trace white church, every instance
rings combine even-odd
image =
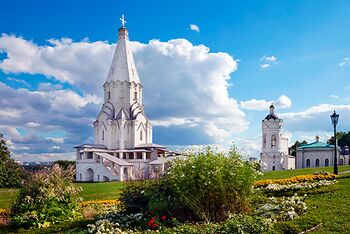
[[[275,113],[275,108],[272,103],[270,107],[270,113],[262,121],[262,151],[260,155],[260,158],[263,165],[263,171],[285,170],[290,169],[295,169],[295,157],[289,154],[289,150],[288,148],[289,144],[289,140],[287,136],[282,132],[282,128],[283,120],[278,117]]]
[[[76,147],[76,181],[112,181],[116,180],[120,181],[156,178],[166,169],[166,162],[172,159],[171,157],[166,157],[167,149],[163,146],[152,143],[152,125],[145,112],[143,102],[143,87],[140,81],[129,44],[128,31],[125,25],[124,15],[121,17],[122,27],[118,29],[118,41],[106,81],[103,86],[104,92],[104,103],[94,123],[94,144],[84,144]]]

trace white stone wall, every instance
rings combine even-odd
[[[329,161],[329,166],[333,166],[334,156],[334,149],[332,148],[311,148],[309,149],[297,149],[296,157],[297,159],[297,163],[296,167],[299,168],[306,168],[307,166],[307,161],[309,158],[310,162],[310,167],[316,167],[316,159],[319,159],[319,166],[317,167],[324,167],[326,159],[330,160]],[[338,163],[339,165],[340,156],[338,151]]]

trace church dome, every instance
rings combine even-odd
[[[268,120],[273,119],[274,120],[278,119],[278,116],[275,114],[270,114],[266,116],[265,119]]]
[[[273,102],[270,107],[269,106],[270,112],[265,118],[267,120],[273,119],[274,120],[278,119],[278,117],[274,112],[275,106],[274,108]]]

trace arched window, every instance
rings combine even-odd
[[[276,146],[276,136],[274,135],[272,135],[271,140],[271,148],[275,148]]]
[[[325,159],[325,166],[329,166],[329,159]]]
[[[264,134],[263,137],[263,148],[266,148],[266,134]]]
[[[315,167],[319,167],[320,165],[319,166],[320,160],[318,159],[316,159],[315,163]]]
[[[134,98],[136,101],[138,97],[137,96],[137,92],[134,92]]]
[[[143,139],[143,131],[141,129],[140,134],[140,141],[144,140]]]
[[[272,166],[272,171],[275,171],[275,166]]]
[[[306,162],[306,167],[309,168],[310,166],[310,159],[307,159]]]

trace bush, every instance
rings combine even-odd
[[[68,220],[72,220],[78,216],[79,203],[80,199],[77,196],[81,189],[75,186],[72,181],[72,174],[74,171],[71,167],[67,170],[62,170],[58,165],[54,165],[49,172],[33,174],[32,176],[27,178],[23,186],[20,191],[15,204],[12,206],[11,211],[12,221],[14,225],[24,227],[46,227],[56,223]]]
[[[125,213],[131,214],[138,213],[144,213],[150,210],[155,211],[162,211],[175,210],[181,207],[175,195],[174,190],[171,186],[167,184],[162,180],[150,180],[146,181],[130,181],[125,184],[120,195],[120,200],[124,208]]]
[[[246,215],[231,215],[228,220],[223,223],[216,231],[216,233],[252,233],[256,234],[263,233],[267,231],[269,227],[269,223],[266,219],[259,217],[252,216]]]
[[[177,160],[171,165],[168,171],[163,179],[163,183],[167,185],[175,191],[175,195],[182,204],[187,207],[202,220],[209,222],[214,222],[226,220],[230,213],[242,213],[250,211],[250,198],[253,191],[252,189],[256,176],[256,170],[248,162],[244,162],[241,157],[234,148],[227,154],[213,152],[209,147],[204,152],[190,155],[187,159]]]

